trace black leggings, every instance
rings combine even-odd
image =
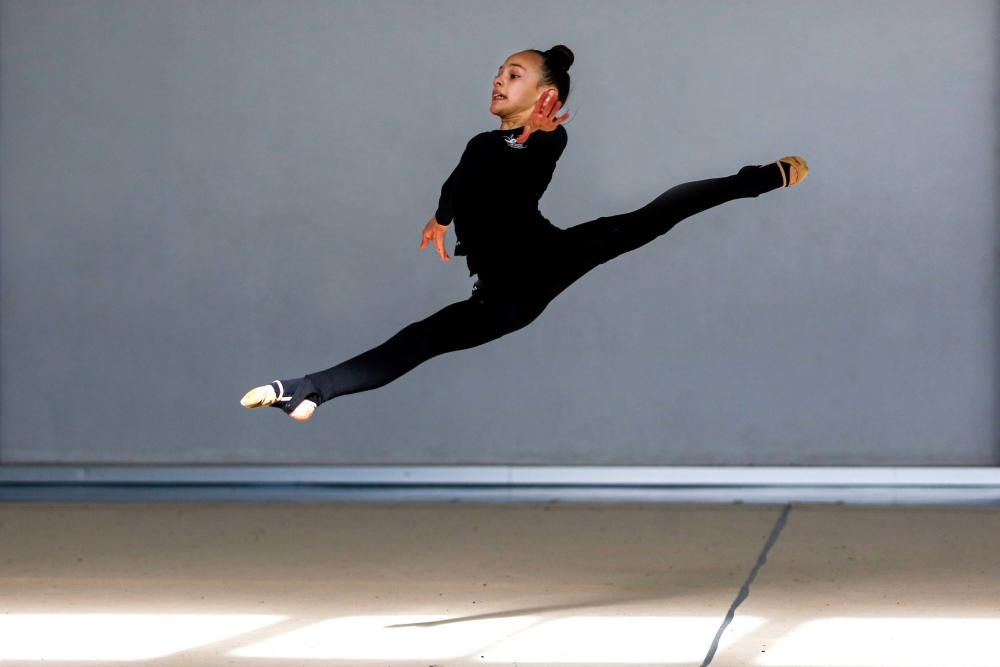
[[[599,218],[561,230],[552,242],[551,263],[528,272],[529,279],[513,283],[480,276],[469,298],[450,304],[426,318],[408,325],[380,345],[328,369],[307,375],[323,403],[338,396],[379,388],[435,356],[484,344],[524,327],[536,319],[556,296],[593,268],[611,259],[640,247],[669,231],[679,222],[695,214],[735,199],[755,197],[782,186],[781,174],[775,162],[761,166],[750,164],[731,176],[688,182],[672,187],[638,210],[622,214]]]

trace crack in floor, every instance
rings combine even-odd
[[[707,667],[711,662],[717,650],[719,642],[726,628],[734,617],[736,608],[748,597],[750,585],[755,578],[757,573],[766,561],[768,552],[776,541],[784,526],[791,509],[791,503],[787,503],[784,507],[773,528],[770,535],[759,556],[757,561],[730,607],[726,616],[716,634],[701,667]]]

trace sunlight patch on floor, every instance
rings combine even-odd
[[[938,667],[1000,667],[1000,618],[831,617],[802,623],[767,648],[767,652],[756,659],[754,664],[763,666],[814,667]]]
[[[521,617],[477,620],[422,627],[388,627],[397,624],[448,620],[445,616],[361,616],[330,619],[228,653],[240,657],[305,659],[442,660],[471,655],[484,662],[648,662],[687,663],[703,659],[721,623],[720,617],[640,616],[621,615],[597,617],[573,617],[546,621],[537,617]],[[734,619],[725,632],[720,649],[759,626],[764,620],[744,617]]]
[[[5,613],[0,616],[0,662],[11,660],[61,660],[130,661],[160,658],[206,644],[220,641],[283,621],[286,616],[241,614],[172,614],[36,613]]]

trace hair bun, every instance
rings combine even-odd
[[[568,71],[574,61],[574,57],[573,52],[566,46],[561,44],[553,47],[546,51],[547,58],[551,60],[552,64],[560,68]]]

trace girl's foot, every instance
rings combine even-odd
[[[786,156],[772,162],[761,165],[748,165],[739,170],[738,174],[748,196],[755,197],[779,188],[792,187],[804,180],[808,174],[808,166],[805,160],[798,156]]]
[[[247,392],[241,400],[241,404],[247,408],[270,406],[277,407],[294,419],[301,422],[308,421],[312,416],[320,401],[320,397],[311,381],[306,377],[302,377],[284,381],[276,380],[269,385],[257,387]]]
[[[312,416],[318,404],[310,400],[303,400],[293,411],[288,413],[290,417],[298,421],[303,422],[308,421]]]
[[[808,165],[804,158],[797,156],[786,156],[781,158],[774,163],[778,165],[782,178],[782,187],[793,187],[804,180],[808,176],[809,170]]]

